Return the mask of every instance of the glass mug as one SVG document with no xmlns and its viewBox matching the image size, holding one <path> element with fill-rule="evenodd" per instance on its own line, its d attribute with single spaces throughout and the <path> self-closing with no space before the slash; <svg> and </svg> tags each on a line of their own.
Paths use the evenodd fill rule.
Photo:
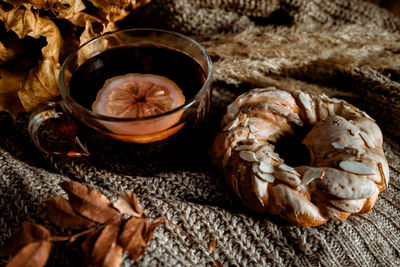
<svg viewBox="0 0 400 267">
<path fill-rule="evenodd" d="M 31 114 L 28 130 L 35 145 L 42 151 L 50 155 L 73 157 L 89 156 L 99 162 L 113 166 L 121 164 L 140 163 L 163 155 L 162 151 L 174 151 L 168 148 L 170 144 L 178 144 L 184 140 L 187 129 L 196 129 L 204 119 L 210 108 L 212 81 L 212 62 L 205 50 L 200 44 L 188 37 L 174 32 L 154 29 L 129 29 L 105 34 L 88 42 L 69 55 L 62 66 L 59 77 L 60 101 L 42 103 Z M 184 103 L 167 111 L 140 117 L 118 117 L 93 111 L 92 106 L 95 101 L 100 101 L 97 95 L 106 83 L 122 77 L 129 76 L 129 73 L 136 73 L 138 77 L 164 77 L 176 84 L 184 96 Z"/>
</svg>

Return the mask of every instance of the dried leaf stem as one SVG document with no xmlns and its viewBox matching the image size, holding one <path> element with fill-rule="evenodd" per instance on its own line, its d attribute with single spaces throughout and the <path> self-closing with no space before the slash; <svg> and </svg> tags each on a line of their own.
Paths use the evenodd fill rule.
<svg viewBox="0 0 400 267">
<path fill-rule="evenodd" d="M 7 266 L 25 266 L 31 259 L 39 267 L 45 265 L 49 256 L 52 242 L 67 242 L 71 243 L 81 240 L 81 246 L 85 256 L 84 261 L 86 265 L 95 266 L 120 266 L 122 252 L 125 250 L 130 258 L 135 260 L 142 256 L 157 227 L 166 222 L 176 227 L 191 240 L 191 236 L 170 220 L 163 217 L 147 217 L 135 194 L 130 192 L 120 196 L 118 200 L 112 203 L 102 194 L 77 182 L 70 181 L 59 184 L 66 192 L 69 198 L 53 197 L 47 201 L 49 219 L 56 224 L 64 229 L 81 231 L 69 236 L 52 236 L 46 228 L 37 224 L 25 222 L 14 233 L 8 245 L 0 250 L 0 255 L 15 254 Z M 154 222 L 150 224 L 149 220 L 153 218 Z"/>
</svg>

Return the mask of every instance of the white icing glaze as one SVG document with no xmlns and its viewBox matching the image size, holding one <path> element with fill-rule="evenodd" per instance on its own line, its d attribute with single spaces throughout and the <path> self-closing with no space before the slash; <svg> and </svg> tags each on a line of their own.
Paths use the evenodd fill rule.
<svg viewBox="0 0 400 267">
<path fill-rule="evenodd" d="M 251 170 L 254 181 L 254 193 L 263 198 L 261 205 L 267 210 L 271 210 L 267 205 L 279 206 L 285 214 L 292 210 L 294 215 L 281 215 L 295 217 L 300 214 L 306 214 L 311 218 L 317 218 L 322 222 L 328 218 L 342 219 L 346 217 L 346 212 L 355 213 L 361 211 L 366 199 L 378 193 L 378 185 L 384 180 L 389 181 L 389 169 L 381 148 L 382 142 L 382 134 L 378 126 L 363 112 L 342 100 L 330 98 L 325 95 L 312 95 L 302 92 L 292 94 L 286 91 L 270 88 L 268 89 L 254 89 L 238 97 L 227 109 L 227 113 L 224 117 L 226 139 L 225 144 L 227 151 L 231 147 L 236 149 L 222 154 L 224 159 L 212 158 L 219 164 L 226 165 L 233 153 L 239 153 L 240 161 L 235 156 L 228 166 L 234 168 L 232 177 L 226 177 L 233 180 L 231 184 L 239 195 L 244 192 L 240 189 L 243 169 L 250 169 L 245 161 L 252 162 Z M 281 135 L 294 132 L 294 125 L 303 126 L 303 121 L 309 124 L 315 124 L 314 129 L 323 125 L 325 120 L 330 120 L 331 124 L 326 124 L 324 130 L 310 137 L 305 143 L 310 151 L 312 161 L 325 167 L 296 167 L 296 169 L 286 165 L 269 142 L 276 142 Z M 319 190 L 330 204 L 322 203 L 323 207 L 328 213 L 325 218 L 319 213 L 317 200 L 313 200 L 310 194 Z M 268 192 L 273 192 L 276 203 L 265 203 Z M 269 184 L 271 190 L 267 190 Z"/>
<path fill-rule="evenodd" d="M 295 216 L 298 215 L 303 214 L 307 215 L 312 218 L 319 221 L 324 221 L 324 219 L 320 213 L 318 208 L 306 198 L 303 197 L 298 191 L 294 190 L 287 186 L 282 184 L 278 184 L 273 188 L 275 195 L 277 199 L 277 205 L 281 207 L 282 211 L 286 209 L 286 207 L 290 207 L 293 209 Z"/>
<path fill-rule="evenodd" d="M 360 132 L 358 129 L 352 128 L 351 127 L 350 131 L 353 136 L 355 136 L 359 134 Z"/>
<path fill-rule="evenodd" d="M 376 184 L 373 182 L 362 176 L 359 176 L 348 172 L 342 171 L 332 168 L 324 168 L 325 174 L 323 179 L 319 179 L 315 181 L 319 187 L 331 195 L 339 198 L 352 199 L 368 198 L 375 192 Z"/>
<path fill-rule="evenodd" d="M 340 209 L 341 210 L 352 213 L 358 213 L 363 207 L 366 201 L 366 199 L 356 199 L 352 200 L 344 199 L 342 200 L 330 200 L 329 202 L 334 206 Z"/>
</svg>

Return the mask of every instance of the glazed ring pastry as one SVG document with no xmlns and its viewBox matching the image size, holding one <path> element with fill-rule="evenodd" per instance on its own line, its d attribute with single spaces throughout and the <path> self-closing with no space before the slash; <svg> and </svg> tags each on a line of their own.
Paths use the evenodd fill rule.
<svg viewBox="0 0 400 267">
<path fill-rule="evenodd" d="M 240 96 L 227 107 L 227 112 L 223 119 L 223 130 L 215 139 L 212 149 L 213 162 L 223 171 L 226 182 L 247 207 L 255 211 L 275 214 L 294 224 L 306 226 L 314 226 L 323 224 L 328 220 L 343 220 L 352 214 L 361 214 L 371 211 L 381 191 L 389 185 L 389 168 L 382 149 L 382 134 L 376 123 L 364 112 L 342 100 L 321 95 L 317 96 L 302 92 L 281 90 L 272 87 L 264 89 L 254 89 Z M 305 129 L 306 125 L 313 128 L 301 142 L 307 147 L 311 159 L 310 166 L 288 166 L 275 149 L 274 145 L 282 136 L 295 135 L 299 128 Z"/>
</svg>

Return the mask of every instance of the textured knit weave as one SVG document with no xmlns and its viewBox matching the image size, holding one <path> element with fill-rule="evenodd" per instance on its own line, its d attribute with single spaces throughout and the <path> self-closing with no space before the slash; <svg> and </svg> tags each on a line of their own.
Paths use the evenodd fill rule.
<svg viewBox="0 0 400 267">
<path fill-rule="evenodd" d="M 165 224 L 158 228 L 144 255 L 136 262 L 124 260 L 123 266 L 213 266 L 217 258 L 226 266 L 400 266 L 400 148 L 397 143 L 400 133 L 399 109 L 400 55 L 400 22 L 386 11 L 366 1 L 271 0 L 267 1 L 243 0 L 164 0 L 155 2 L 137 13 L 129 26 L 145 25 L 162 26 L 195 36 L 201 40 L 214 60 L 214 76 L 213 107 L 207 124 L 199 130 L 201 138 L 195 140 L 192 147 L 184 148 L 160 165 L 138 169 L 139 175 L 126 175 L 105 170 L 91 162 L 91 158 L 73 160 L 47 157 L 38 152 L 30 142 L 26 129 L 28 116 L 22 113 L 14 122 L 8 114 L 0 113 L 0 246 L 9 238 L 12 228 L 27 220 L 47 225 L 53 233 L 60 233 L 46 218 L 44 201 L 51 196 L 63 194 L 58 182 L 71 179 L 79 181 L 98 190 L 114 201 L 125 190 L 135 191 L 149 216 L 164 216 L 172 220 L 193 237 L 191 244 L 176 228 Z M 221 181 L 221 174 L 209 163 L 208 149 L 218 129 L 221 117 L 227 104 L 242 92 L 254 87 L 265 87 L 271 85 L 282 87 L 293 86 L 297 89 L 325 93 L 343 98 L 365 110 L 375 118 L 384 132 L 384 150 L 390 166 L 389 191 L 381 193 L 373 211 L 363 216 L 352 216 L 344 222 L 330 222 L 315 228 L 290 226 L 278 218 L 249 212 L 229 194 Z M 49 265 L 71 265 L 79 260 L 76 246 L 56 244 Z M 215 252 L 210 251 L 209 244 L 215 236 L 218 242 Z"/>
</svg>

